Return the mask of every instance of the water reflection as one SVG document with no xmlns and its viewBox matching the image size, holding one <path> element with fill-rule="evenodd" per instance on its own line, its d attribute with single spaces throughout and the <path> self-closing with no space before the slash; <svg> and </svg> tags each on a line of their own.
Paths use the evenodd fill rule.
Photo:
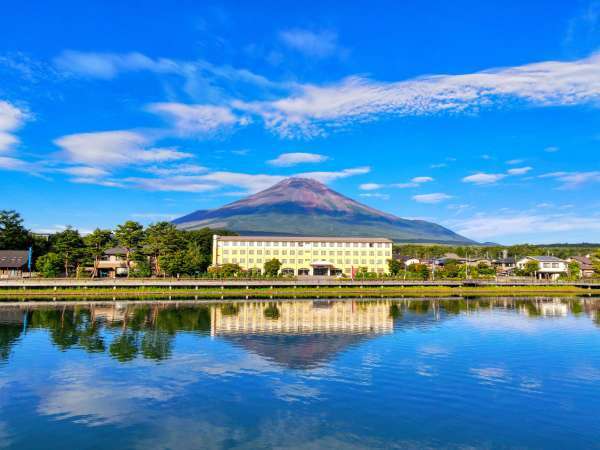
<svg viewBox="0 0 600 450">
<path fill-rule="evenodd" d="M 483 299 L 272 300 L 204 303 L 180 302 L 32 305 L 0 306 L 0 446 L 22 450 L 29 448 L 544 448 L 593 448 L 599 441 L 600 357 L 599 300 L 591 298 Z"/>
<path fill-rule="evenodd" d="M 457 315 L 497 310 L 508 311 L 531 318 L 556 318 L 581 315 L 587 316 L 600 326 L 600 301 L 593 299 L 563 298 L 516 299 L 512 298 L 479 299 L 325 300 L 244 301 L 210 304 L 159 302 L 152 303 L 116 302 L 105 304 L 40 306 L 34 305 L 0 306 L 0 362 L 8 359 L 12 348 L 26 332 L 38 329 L 46 330 L 53 345 L 62 351 L 77 347 L 91 353 L 105 353 L 116 360 L 125 363 L 139 357 L 157 361 L 168 359 L 172 354 L 173 341 L 177 333 L 193 333 L 221 338 L 237 346 L 292 368 L 311 368 L 327 360 L 345 349 L 375 336 L 413 327 L 429 326 Z"/>
</svg>

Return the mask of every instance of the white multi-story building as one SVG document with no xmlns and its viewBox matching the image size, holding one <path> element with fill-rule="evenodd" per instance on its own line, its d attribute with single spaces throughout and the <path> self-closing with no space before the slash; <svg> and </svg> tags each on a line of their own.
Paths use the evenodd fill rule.
<svg viewBox="0 0 600 450">
<path fill-rule="evenodd" d="M 392 257 L 392 241 L 385 238 L 339 237 L 292 237 L 270 236 L 225 236 L 213 235 L 213 267 L 225 264 L 237 264 L 244 270 L 264 271 L 264 262 L 274 259 L 281 261 L 281 273 L 289 275 L 309 275 L 316 276 L 351 275 L 360 268 L 365 268 L 369 271 L 382 274 L 388 272 L 388 262 Z"/>
<path fill-rule="evenodd" d="M 543 278 L 555 280 L 559 278 L 563 274 L 568 274 L 568 262 L 559 258 L 552 256 L 528 256 L 519 260 L 516 264 L 518 269 L 524 269 L 527 263 L 531 261 L 537 262 L 539 267 L 535 274 L 537 278 L 543 279 Z"/>
</svg>

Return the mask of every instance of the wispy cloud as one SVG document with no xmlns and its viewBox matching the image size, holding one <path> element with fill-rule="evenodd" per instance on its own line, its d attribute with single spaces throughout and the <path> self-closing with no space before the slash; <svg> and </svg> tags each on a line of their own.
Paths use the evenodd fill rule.
<svg viewBox="0 0 600 450">
<path fill-rule="evenodd" d="M 339 50 L 338 45 L 338 38 L 337 33 L 329 30 L 317 31 L 313 31 L 305 29 L 289 29 L 291 30 L 280 31 L 279 36 L 280 40 L 287 46 L 292 49 L 300 52 L 307 56 L 315 58 L 325 58 L 333 55 Z"/>
<path fill-rule="evenodd" d="M 179 160 L 191 157 L 191 154 L 182 152 L 172 148 L 156 148 L 151 146 L 151 140 L 146 136 L 138 132 L 123 130 L 98 132 L 82 133 L 64 136 L 55 140 L 55 144 L 61 148 L 67 161 L 96 167 L 125 166 L 142 163 L 146 164 Z"/>
<path fill-rule="evenodd" d="M 559 189 L 573 189 L 589 183 L 596 183 L 600 182 L 600 171 L 591 171 L 587 172 L 556 172 L 548 173 L 538 176 L 541 178 L 552 178 L 557 180 L 562 183 Z"/>
<path fill-rule="evenodd" d="M 299 164 L 308 163 L 317 163 L 326 161 L 328 157 L 324 155 L 312 153 L 294 152 L 289 153 L 285 153 L 278 156 L 277 158 L 267 161 L 268 164 L 279 167 L 287 167 L 294 166 Z"/>
<path fill-rule="evenodd" d="M 560 149 L 559 147 L 555 146 L 549 146 L 544 149 L 545 152 L 550 153 L 555 153 L 559 151 Z"/>
<path fill-rule="evenodd" d="M 507 172 L 507 174 L 512 175 L 522 175 L 526 174 L 532 170 L 533 168 L 528 166 L 526 167 L 522 167 L 509 169 Z"/>
<path fill-rule="evenodd" d="M 171 122 L 175 131 L 179 134 L 184 135 L 210 135 L 236 125 L 247 125 L 250 119 L 246 117 L 237 117 L 229 107 L 209 105 L 191 105 L 171 102 L 173 103 L 156 103 L 149 105 L 147 109 L 151 112 L 161 115 Z"/>
<path fill-rule="evenodd" d="M 236 106 L 262 116 L 268 128 L 285 137 L 312 137 L 325 134 L 328 129 L 376 119 L 379 115 L 419 116 L 447 112 L 457 113 L 477 110 L 499 104 L 508 105 L 507 100 L 512 99 L 538 106 L 593 104 L 600 98 L 600 52 L 589 57 L 569 62 L 550 61 L 496 69 L 461 75 L 437 75 L 397 82 L 381 82 L 353 75 L 336 83 L 322 86 L 311 84 L 299 86 L 292 95 L 272 101 L 247 103 L 239 102 Z"/>
<path fill-rule="evenodd" d="M 15 145 L 19 143 L 19 140 L 14 133 L 14 131 L 18 130 L 30 116 L 28 112 L 15 106 L 9 102 L 0 100 L 0 153 L 4 153 L 13 149 Z"/>
<path fill-rule="evenodd" d="M 476 184 L 478 185 L 493 184 L 505 178 L 507 174 L 495 174 L 479 172 L 472 175 L 467 176 L 462 179 L 463 182 Z"/>
<path fill-rule="evenodd" d="M 368 198 L 375 198 L 385 200 L 387 200 L 391 197 L 387 194 L 379 193 L 363 193 L 359 195 L 361 196 L 359 197 Z"/>
<path fill-rule="evenodd" d="M 508 215 L 496 214 L 479 214 L 465 219 L 448 221 L 447 225 L 461 234 L 476 239 L 492 239 L 504 237 L 524 235 L 534 230 L 537 235 L 578 231 L 589 232 L 600 232 L 600 216 L 579 216 L 572 214 L 541 214 L 515 213 Z"/>
<path fill-rule="evenodd" d="M 429 194 L 423 194 L 415 195 L 412 197 L 414 201 L 421 203 L 436 204 L 449 199 L 453 198 L 453 196 L 443 193 L 431 193 Z"/>
<path fill-rule="evenodd" d="M 385 187 L 385 185 L 376 183 L 364 183 L 359 185 L 359 189 L 368 191 L 373 190 L 377 190 Z"/>
</svg>

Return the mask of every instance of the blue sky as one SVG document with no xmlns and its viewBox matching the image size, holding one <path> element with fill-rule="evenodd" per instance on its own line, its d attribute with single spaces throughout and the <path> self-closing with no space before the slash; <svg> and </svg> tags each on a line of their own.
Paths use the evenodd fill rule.
<svg viewBox="0 0 600 450">
<path fill-rule="evenodd" d="M 287 176 L 302 174 L 322 180 L 336 190 L 378 208 L 408 218 L 421 218 L 441 223 L 473 239 L 506 243 L 600 241 L 600 1 L 457 2 L 355 2 L 340 9 L 339 2 L 229 2 L 155 1 L 126 5 L 115 2 L 9 2 L 0 17 L 0 187 L 3 194 L 0 207 L 19 210 L 33 230 L 46 231 L 72 225 L 86 232 L 98 226 L 109 227 L 130 219 L 148 223 L 218 206 L 267 187 Z"/>
</svg>

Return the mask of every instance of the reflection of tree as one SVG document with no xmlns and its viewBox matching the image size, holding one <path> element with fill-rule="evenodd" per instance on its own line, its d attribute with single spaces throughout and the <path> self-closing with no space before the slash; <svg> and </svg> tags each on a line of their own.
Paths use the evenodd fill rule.
<svg viewBox="0 0 600 450">
<path fill-rule="evenodd" d="M 225 316 L 237 315 L 239 311 L 239 309 L 236 305 L 229 303 L 221 306 L 221 313 Z"/>
<path fill-rule="evenodd" d="M 129 331 L 125 331 L 118 336 L 118 337 L 114 339 L 110 345 L 109 350 L 110 355 L 121 362 L 126 362 L 134 359 L 138 353 L 139 344 L 138 333 Z"/>
<path fill-rule="evenodd" d="M 141 351 L 144 358 L 157 360 L 158 361 L 166 359 L 170 357 L 173 337 L 163 332 L 155 331 L 148 331 L 143 336 L 141 343 Z"/>
<path fill-rule="evenodd" d="M 101 334 L 100 335 L 101 327 L 94 321 L 90 320 L 86 325 L 87 325 L 83 330 L 80 335 L 79 340 L 79 345 L 84 349 L 89 352 L 93 353 L 100 352 L 104 352 L 106 348 L 104 340 Z"/>
<path fill-rule="evenodd" d="M 276 304 L 270 304 L 265 308 L 264 313 L 265 318 L 273 320 L 277 320 L 280 316 L 280 312 Z"/>
<path fill-rule="evenodd" d="M 393 319 L 398 319 L 402 318 L 403 313 L 399 305 L 397 304 L 391 304 L 390 309 L 389 316 Z"/>
<path fill-rule="evenodd" d="M 20 337 L 22 330 L 22 325 L 18 324 L 0 324 L 0 361 L 8 360 L 12 346 Z"/>
<path fill-rule="evenodd" d="M 429 310 L 430 305 L 430 301 L 420 300 L 416 300 L 414 301 L 410 301 L 408 305 L 408 309 L 412 312 L 416 313 L 417 314 L 426 314 Z"/>
</svg>

